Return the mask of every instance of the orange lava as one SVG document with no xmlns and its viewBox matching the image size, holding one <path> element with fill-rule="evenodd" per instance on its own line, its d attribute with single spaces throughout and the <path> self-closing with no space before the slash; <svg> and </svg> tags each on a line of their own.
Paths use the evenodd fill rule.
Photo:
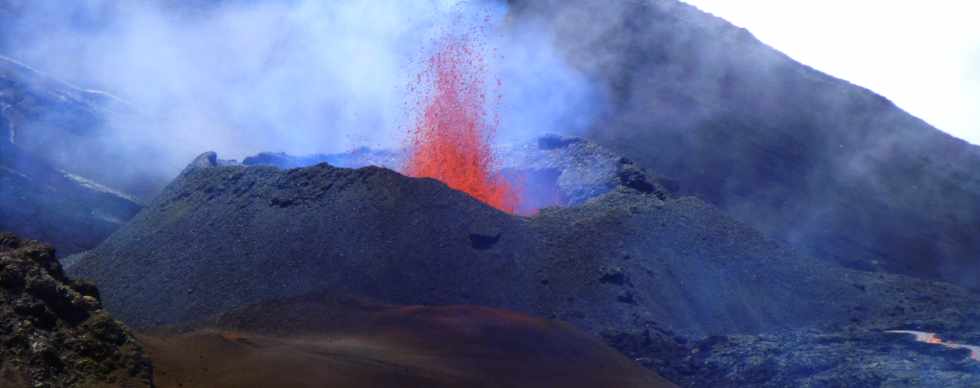
<svg viewBox="0 0 980 388">
<path fill-rule="evenodd" d="M 907 330 L 891 330 L 886 333 L 907 334 L 913 335 L 916 341 L 930 344 L 943 346 L 948 348 L 957 349 L 966 349 L 970 351 L 970 358 L 976 361 L 980 362 L 980 346 L 960 344 L 958 343 L 945 341 L 935 333 Z"/>
<path fill-rule="evenodd" d="M 431 89 L 421 105 L 421 114 L 414 128 L 410 133 L 409 153 L 402 171 L 408 176 L 433 178 L 443 182 L 453 189 L 465 192 L 475 198 L 500 210 L 513 213 L 519 201 L 516 192 L 506 180 L 494 172 L 494 155 L 490 145 L 497 128 L 497 120 L 488 119 L 486 111 L 487 103 L 486 64 L 480 51 L 474 47 L 470 37 L 446 38 L 428 62 L 425 71 L 418 79 L 419 84 L 425 81 L 432 82 Z"/>
</svg>

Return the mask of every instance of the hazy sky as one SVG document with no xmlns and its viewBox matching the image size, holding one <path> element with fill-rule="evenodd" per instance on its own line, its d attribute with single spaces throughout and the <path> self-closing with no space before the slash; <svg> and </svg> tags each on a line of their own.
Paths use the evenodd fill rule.
<svg viewBox="0 0 980 388">
<path fill-rule="evenodd" d="M 975 144 L 980 144 L 980 23 L 976 20 L 980 12 L 980 2 L 967 0 L 916 1 L 912 0 L 683 0 L 749 30 L 762 41 L 800 61 L 817 69 L 875 91 L 891 100 L 904 109 L 942 130 Z"/>
</svg>

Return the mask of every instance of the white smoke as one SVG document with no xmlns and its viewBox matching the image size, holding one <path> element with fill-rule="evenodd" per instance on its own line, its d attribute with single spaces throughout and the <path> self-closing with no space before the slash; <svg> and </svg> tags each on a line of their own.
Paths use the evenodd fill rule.
<svg viewBox="0 0 980 388">
<path fill-rule="evenodd" d="M 82 87 L 105 90 L 131 102 L 141 113 L 113 124 L 109 138 L 136 159 L 151 149 L 155 159 L 133 161 L 175 173 L 197 153 L 214 149 L 223 157 L 238 158 L 263 151 L 280 151 L 296 154 L 345 151 L 360 146 L 395 147 L 401 144 L 405 129 L 411 122 L 409 86 L 420 71 L 428 46 L 438 35 L 490 25 L 487 44 L 497 52 L 489 58 L 501 82 L 501 137 L 508 138 L 575 129 L 589 120 L 595 97 L 584 80 L 562 62 L 549 45 L 549 39 L 535 31 L 505 30 L 506 7 L 502 2 L 446 0 L 243 1 L 211 2 L 175 7 L 173 2 L 143 2 L 88 0 L 67 5 L 63 2 L 25 3 L 21 24 L 31 39 L 7 43 L 8 55 Z M 30 31 L 31 17 L 37 25 L 53 26 L 45 31 Z M 49 21 L 63 17 L 66 23 Z"/>
</svg>

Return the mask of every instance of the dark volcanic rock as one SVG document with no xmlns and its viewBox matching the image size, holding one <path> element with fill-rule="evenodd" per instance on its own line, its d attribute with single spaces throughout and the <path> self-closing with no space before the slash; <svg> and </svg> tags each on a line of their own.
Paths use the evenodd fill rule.
<svg viewBox="0 0 980 388">
<path fill-rule="evenodd" d="M 818 387 L 980 387 L 980 359 L 973 359 L 967 350 L 950 348 L 916 341 L 913 335 L 889 332 L 895 330 L 913 330 L 940 333 L 944 340 L 966 345 L 980 343 L 980 314 L 975 310 L 943 309 L 909 321 L 904 305 L 896 305 L 891 312 L 864 320 L 854 320 L 845 324 L 793 330 L 779 330 L 771 333 L 754 335 L 688 336 L 661 330 L 652 330 L 639 335 L 622 335 L 606 337 L 611 344 L 639 362 L 682 386 L 691 387 L 782 387 L 795 386 Z"/>
<path fill-rule="evenodd" d="M 977 309 L 975 297 L 951 285 L 849 270 L 794 254 L 694 198 L 667 199 L 623 186 L 577 207 L 545 209 L 532 219 L 504 214 L 431 179 L 410 179 L 383 168 L 341 169 L 324 164 L 286 171 L 270 167 L 217 166 L 213 154 L 203 155 L 136 218 L 69 270 L 74 274 L 98 282 L 109 310 L 128 323 L 143 326 L 194 321 L 247 304 L 325 290 L 361 295 L 399 304 L 472 304 L 503 308 L 568 321 L 589 332 L 603 335 L 634 334 L 659 329 L 698 334 L 750 332 L 861 320 L 890 313 L 898 303 L 908 307 L 895 321 L 913 319 L 943 308 Z"/>
<path fill-rule="evenodd" d="M 151 368 L 140 346 L 120 323 L 112 319 L 101 307 L 97 290 L 90 284 L 71 281 L 65 277 L 52 249 L 33 241 L 24 241 L 6 233 L 0 233 L 0 387 L 151 387 Z"/>
<path fill-rule="evenodd" d="M 657 173 L 676 178 L 684 195 L 697 195 L 741 221 L 812 256 L 863 269 L 877 269 L 916 276 L 944 279 L 970 287 L 980 287 L 980 175 L 980 148 L 947 135 L 903 111 L 881 96 L 805 66 L 759 42 L 748 32 L 676 0 L 625 1 L 587 0 L 511 0 L 511 24 L 518 30 L 531 23 L 554 35 L 556 44 L 570 62 L 598 84 L 610 101 L 587 137 Z"/>
<path fill-rule="evenodd" d="M 609 192 L 622 185 L 647 193 L 655 193 L 661 200 L 667 197 L 667 190 L 656 181 L 649 178 L 649 174 L 636 164 L 613 153 L 598 144 L 579 138 L 552 134 L 543 136 L 529 144 L 507 144 L 498 146 L 495 152 L 498 172 L 519 191 L 520 202 L 516 211 L 520 214 L 532 214 L 543 207 L 577 205 Z M 282 153 L 263 153 L 245 158 L 242 164 L 248 166 L 272 166 L 284 169 L 304 167 L 325 163 L 338 167 L 353 168 L 376 166 L 397 170 L 401 168 L 404 154 L 401 150 L 379 150 L 367 148 L 360 148 L 350 152 L 335 154 L 320 154 L 304 156 L 295 156 Z"/>
<path fill-rule="evenodd" d="M 532 144 L 522 144 L 499 147 L 497 155 L 503 175 L 510 178 L 518 189 L 522 189 L 522 207 L 529 210 L 550 206 L 563 206 L 578 205 L 614 190 L 621 185 L 646 193 L 652 193 L 661 199 L 667 199 L 668 192 L 636 164 L 593 142 L 580 138 L 555 135 L 545 135 Z"/>
<path fill-rule="evenodd" d="M 968 352 L 913 341 L 913 336 L 874 331 L 858 326 L 852 326 L 844 331 L 805 330 L 761 336 L 741 335 L 713 337 L 689 343 L 686 354 L 678 354 L 679 363 L 666 368 L 655 368 L 685 386 L 696 387 L 777 387 L 800 386 L 835 387 L 845 386 L 864 387 L 980 387 L 980 361 L 971 359 Z"/>
</svg>

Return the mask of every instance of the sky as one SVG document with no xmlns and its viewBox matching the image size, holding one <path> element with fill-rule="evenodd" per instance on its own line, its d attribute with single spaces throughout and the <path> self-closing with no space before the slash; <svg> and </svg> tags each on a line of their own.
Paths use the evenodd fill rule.
<svg viewBox="0 0 980 388">
<path fill-rule="evenodd" d="M 944 131 L 974 144 L 980 144 L 980 25 L 976 18 L 980 13 L 980 2 L 965 0 L 822 0 L 683 0 L 688 3 L 746 29 L 763 42 L 803 63 L 829 74 L 872 90 L 888 98 L 903 109 Z"/>
</svg>

